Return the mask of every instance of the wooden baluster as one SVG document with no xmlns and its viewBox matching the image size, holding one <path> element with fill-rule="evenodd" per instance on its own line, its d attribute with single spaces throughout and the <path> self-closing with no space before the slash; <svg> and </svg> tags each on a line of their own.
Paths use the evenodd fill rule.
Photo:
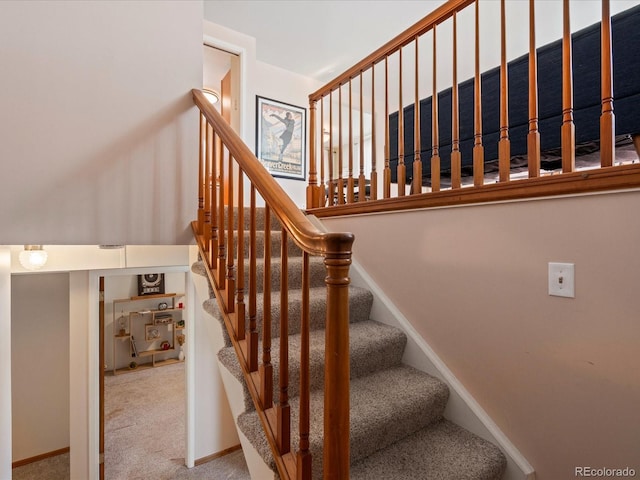
<svg viewBox="0 0 640 480">
<path fill-rule="evenodd" d="M 348 89 L 349 109 L 348 120 L 349 118 L 348 133 L 349 137 L 348 164 L 347 194 L 348 203 L 354 203 L 355 199 L 354 196 L 354 189 L 353 164 L 353 121 L 352 114 L 353 110 L 352 103 L 352 82 L 349 78 Z"/>
<path fill-rule="evenodd" d="M 601 107 L 600 130 L 600 144 L 601 166 L 604 167 L 612 166 L 615 158 L 615 118 L 613 100 L 613 80 L 612 47 L 610 5 L 609 0 L 602 0 L 601 55 Z"/>
<path fill-rule="evenodd" d="M 316 101 L 310 101 L 309 113 L 310 121 L 310 131 L 309 135 L 310 153 L 309 180 L 307 190 L 307 208 L 313 208 L 318 207 L 320 200 L 319 196 L 320 192 L 317 179 L 316 156 Z"/>
<path fill-rule="evenodd" d="M 248 368 L 250 372 L 255 372 L 258 368 L 258 340 L 259 340 L 257 328 L 257 242 L 256 237 L 257 233 L 256 226 L 256 189 L 252 183 L 250 194 L 250 219 L 249 232 L 250 236 L 249 253 L 249 335 L 247 339 L 248 361 Z"/>
<path fill-rule="evenodd" d="M 265 217 L 264 222 L 264 254 L 263 283 L 263 304 L 262 345 L 263 349 L 262 362 L 259 367 L 260 373 L 260 380 L 262 406 L 265 410 L 271 408 L 273 403 L 273 366 L 271 362 L 271 215 L 269 206 L 265 204 L 264 213 Z"/>
<path fill-rule="evenodd" d="M 414 119 L 414 154 L 413 169 L 412 194 L 418 194 L 422 192 L 422 175 L 421 150 L 421 132 L 420 113 L 421 115 L 419 92 L 419 37 L 416 36 L 415 41 L 415 96 Z"/>
<path fill-rule="evenodd" d="M 217 169 L 218 159 L 220 155 L 221 148 L 221 141 L 219 137 L 215 135 L 212 128 L 212 136 L 210 144 L 210 160 L 209 158 L 210 169 L 209 173 L 210 179 L 210 198 L 209 207 L 211 219 L 210 222 L 210 238 L 211 238 L 209 254 L 209 264 L 214 271 L 217 267 L 217 260 L 219 240 L 218 238 L 219 226 L 218 220 L 219 218 L 217 207 Z"/>
<path fill-rule="evenodd" d="M 371 127 L 372 131 L 371 138 L 371 158 L 372 166 L 370 184 L 371 200 L 377 200 L 377 181 L 378 177 L 377 168 L 377 159 L 376 124 L 375 120 L 376 116 L 375 101 L 375 63 L 371 68 L 371 88 L 372 92 L 371 101 Z"/>
<path fill-rule="evenodd" d="M 340 85 L 338 91 L 338 113 L 339 135 L 338 158 L 338 204 L 341 205 L 345 203 L 344 189 L 343 168 L 343 143 L 342 120 L 342 85 Z"/>
<path fill-rule="evenodd" d="M 440 171 L 439 140 L 438 109 L 437 75 L 437 44 L 436 27 L 434 24 L 433 31 L 433 58 L 432 73 L 433 77 L 432 82 L 432 146 L 431 169 L 431 191 L 436 192 L 440 191 Z"/>
<path fill-rule="evenodd" d="M 360 113 L 359 117 L 360 123 L 359 162 L 358 193 L 358 201 L 363 203 L 366 199 L 366 185 L 364 161 L 364 115 L 363 110 L 364 106 L 363 99 L 363 72 L 361 71 L 359 76 L 360 80 L 360 103 L 359 107 Z"/>
<path fill-rule="evenodd" d="M 198 171 L 199 175 L 198 184 L 198 203 L 197 230 L 199 235 L 204 236 L 205 208 L 204 209 L 205 198 L 204 200 L 205 193 L 206 165 L 207 138 L 207 122 L 203 114 L 200 112 L 199 135 L 199 167 Z"/>
<path fill-rule="evenodd" d="M 529 0 L 529 130 L 527 138 L 527 150 L 529 178 L 534 178 L 540 176 L 540 141 L 538 109 L 538 93 L 537 70 L 537 54 L 535 42 L 535 9 L 534 0 Z"/>
<path fill-rule="evenodd" d="M 327 270 L 327 276 L 325 282 L 327 286 L 325 342 L 324 424 L 323 465 L 325 478 L 349 479 L 350 446 L 349 442 L 350 430 L 349 410 L 350 406 L 349 393 L 349 313 L 348 304 L 349 268 L 351 261 L 351 253 L 331 252 L 326 254 L 324 262 Z"/>
<path fill-rule="evenodd" d="M 573 97 L 572 48 L 570 24 L 570 9 L 569 0 L 563 0 L 563 39 L 562 43 L 563 61 L 562 69 L 563 75 L 563 109 L 561 133 L 562 139 L 561 144 L 563 173 L 573 172 L 575 169 L 575 127 L 573 117 Z"/>
<path fill-rule="evenodd" d="M 228 187 L 227 192 L 229 200 L 227 206 L 227 266 L 226 281 L 227 309 L 229 313 L 235 312 L 235 272 L 234 249 L 234 211 L 233 188 L 234 180 L 233 169 L 233 157 L 229 151 L 228 158 Z"/>
<path fill-rule="evenodd" d="M 245 313 L 246 307 L 244 302 L 245 282 L 244 272 L 245 268 L 245 254 L 244 235 L 245 231 L 244 222 L 244 177 L 243 170 L 239 167 L 238 180 L 238 207 L 237 260 L 237 280 L 236 284 L 237 288 L 236 311 L 236 335 L 239 340 L 244 340 L 246 335 L 246 324 Z"/>
<path fill-rule="evenodd" d="M 297 453 L 297 480 L 310 479 L 311 475 L 312 457 L 309 449 L 310 445 L 309 439 L 310 429 L 310 326 L 309 291 L 310 286 L 309 277 L 309 254 L 303 251 L 302 288 L 301 323 L 300 378 L 299 421 L 299 450 Z"/>
<path fill-rule="evenodd" d="M 406 169 L 404 161 L 404 121 L 403 98 L 402 94 L 403 88 L 403 79 L 402 72 L 403 74 L 402 57 L 402 47 L 400 47 L 398 51 L 399 57 L 399 101 L 398 124 L 398 159 L 397 174 L 398 196 L 405 196 L 406 178 Z"/>
<path fill-rule="evenodd" d="M 475 0 L 475 65 L 474 88 L 474 137 L 473 158 L 474 186 L 478 187 L 484 185 L 484 149 L 482 139 L 482 113 L 480 59 L 480 39 L 479 0 Z"/>
<path fill-rule="evenodd" d="M 290 452 L 290 407 L 288 397 L 288 383 L 289 379 L 288 368 L 288 340 L 289 336 L 288 327 L 288 267 L 287 232 L 285 228 L 281 229 L 281 259 L 280 292 L 280 345 L 279 358 L 280 362 L 279 379 L 279 401 L 276 410 L 277 437 L 280 454 L 284 454 Z"/>
<path fill-rule="evenodd" d="M 506 17 L 505 0 L 501 0 L 501 55 L 500 78 L 500 136 L 498 145 L 499 163 L 499 181 L 504 182 L 509 181 L 510 177 L 510 149 L 509 130 L 508 107 L 508 78 L 506 52 Z"/>
<path fill-rule="evenodd" d="M 451 188 L 456 189 L 461 187 L 461 156 L 459 148 L 459 115 L 458 94 L 457 71 L 457 15 L 455 11 L 453 14 L 453 50 L 452 93 L 452 141 L 451 164 Z"/>
<path fill-rule="evenodd" d="M 383 198 L 390 198 L 391 173 L 390 166 L 390 142 L 389 119 L 389 106 L 388 65 L 388 57 L 385 57 L 385 95 L 384 93 L 385 101 L 385 165 L 383 173 Z"/>
<path fill-rule="evenodd" d="M 336 191 L 336 186 L 334 168 L 333 134 L 333 91 L 331 91 L 329 95 L 329 151 L 328 168 L 329 172 L 328 199 L 328 204 L 331 206 L 335 205 Z"/>
<path fill-rule="evenodd" d="M 320 103 L 320 126 L 321 130 L 320 151 L 320 180 L 319 184 L 321 189 L 320 194 L 319 207 L 323 207 L 327 205 L 327 185 L 325 182 L 325 161 L 324 134 L 324 109 L 325 97 L 322 97 Z"/>
<path fill-rule="evenodd" d="M 214 141 L 212 128 L 207 121 L 205 124 L 205 150 L 204 167 L 203 192 L 204 196 L 203 201 L 203 241 L 206 249 L 205 260 L 210 267 L 214 266 L 212 251 L 212 209 L 211 205 L 212 197 L 213 180 L 211 172 L 213 159 Z"/>
<path fill-rule="evenodd" d="M 218 265 L 217 278 L 219 289 L 225 289 L 226 270 L 225 265 L 226 253 L 224 229 L 225 228 L 224 221 L 225 186 L 223 179 L 226 177 L 224 170 L 224 158 L 225 148 L 220 141 L 219 171 L 218 182 Z"/>
</svg>

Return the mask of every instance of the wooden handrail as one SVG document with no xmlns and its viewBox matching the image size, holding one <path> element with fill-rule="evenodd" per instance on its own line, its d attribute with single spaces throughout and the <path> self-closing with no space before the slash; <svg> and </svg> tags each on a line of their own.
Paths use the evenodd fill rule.
<svg viewBox="0 0 640 480">
<path fill-rule="evenodd" d="M 226 328 L 238 357 L 245 380 L 274 457 L 278 472 L 283 480 L 311 480 L 311 453 L 309 449 L 310 420 L 309 339 L 309 255 L 324 256 L 327 298 L 326 317 L 323 459 L 325 479 L 349 479 L 349 308 L 348 293 L 351 252 L 354 236 L 350 233 L 325 233 L 314 227 L 223 118 L 211 105 L 200 90 L 193 90 L 192 95 L 201 117 L 199 162 L 198 215 L 192 226 L 205 267 Z M 289 398 L 288 299 L 288 238 L 303 250 L 303 300 L 301 325 L 302 343 L 300 375 L 300 423 L 298 433 L 292 430 Z M 272 254 L 271 249 L 271 215 L 279 221 L 282 243 L 280 255 L 280 317 L 272 319 L 271 290 Z M 257 266 L 256 193 L 264 199 L 264 248 L 262 276 L 262 320 L 257 316 L 257 292 L 260 286 Z M 248 266 L 245 262 L 244 184 L 246 178 L 250 184 Z M 271 325 L 280 327 L 279 352 L 272 354 Z M 274 385 L 274 360 L 279 359 L 278 385 Z M 293 434 L 300 439 L 298 452 L 291 452 Z M 245 303 L 245 269 L 248 270 L 248 307 Z M 260 323 L 262 321 L 262 352 L 258 351 Z"/>
</svg>

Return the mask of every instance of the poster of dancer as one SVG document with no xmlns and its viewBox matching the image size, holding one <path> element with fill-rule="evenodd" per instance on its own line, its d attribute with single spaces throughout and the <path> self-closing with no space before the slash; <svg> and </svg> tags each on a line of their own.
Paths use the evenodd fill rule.
<svg viewBox="0 0 640 480">
<path fill-rule="evenodd" d="M 306 176 L 306 109 L 267 98 L 257 96 L 256 108 L 256 156 L 270 173 L 275 177 L 287 178 L 299 180 L 305 180 Z"/>
</svg>

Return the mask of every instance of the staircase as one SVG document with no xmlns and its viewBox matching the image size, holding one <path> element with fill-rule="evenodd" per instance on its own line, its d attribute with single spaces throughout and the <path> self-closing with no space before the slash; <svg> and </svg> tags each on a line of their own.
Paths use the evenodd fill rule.
<svg viewBox="0 0 640 480">
<path fill-rule="evenodd" d="M 349 293 L 350 327 L 350 419 L 350 479 L 407 479 L 495 480 L 503 478 L 507 460 L 497 447 L 442 417 L 449 395 L 448 387 L 438 379 L 402 363 L 402 358 L 407 339 L 401 330 L 369 319 L 373 296 L 368 290 L 351 286 Z M 313 478 L 322 479 L 323 459 L 323 397 L 324 375 L 325 269 L 321 258 L 312 258 L 310 301 L 311 331 L 310 367 L 311 371 L 311 424 L 310 447 L 313 457 Z M 289 398 L 292 426 L 298 424 L 300 340 L 301 270 L 301 252 L 290 243 L 288 267 L 289 315 Z M 238 427 L 272 471 L 276 472 L 276 466 L 248 391 L 244 386 L 244 410 L 237 418 Z M 244 379 L 234 350 L 225 331 L 225 347 L 217 354 L 220 362 L 243 386 Z M 272 318 L 279 319 L 280 303 L 280 262 L 274 261 L 271 267 L 271 292 Z M 271 219 L 271 251 L 273 257 L 279 256 L 281 245 L 281 227 L 276 219 Z M 203 309 L 222 321 L 215 297 L 204 302 Z M 274 402 L 278 401 L 279 362 L 276 354 L 272 359 L 274 367 Z M 272 351 L 277 352 L 279 344 L 279 321 L 272 321 Z M 264 230 L 264 211 L 260 210 L 257 217 L 258 229 Z M 206 275 L 204 267 L 200 261 L 191 268 L 196 273 Z M 264 234 L 258 237 L 258 252 L 264 252 Z M 257 282 L 258 305 L 262 305 L 262 284 Z M 292 434 L 292 449 L 297 451 L 298 439 Z M 258 279 L 262 278 L 262 263 L 258 262 Z M 257 319 L 263 318 L 259 309 Z"/>
</svg>

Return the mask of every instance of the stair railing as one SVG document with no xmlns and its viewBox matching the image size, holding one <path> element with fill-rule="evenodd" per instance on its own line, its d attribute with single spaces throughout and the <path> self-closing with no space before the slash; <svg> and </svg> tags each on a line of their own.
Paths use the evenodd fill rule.
<svg viewBox="0 0 640 480">
<path fill-rule="evenodd" d="M 247 386 L 269 442 L 281 479 L 311 480 L 309 362 L 309 256 L 323 256 L 326 269 L 327 308 L 326 313 L 323 462 L 325 479 L 349 479 L 349 330 L 348 291 L 353 235 L 349 233 L 324 233 L 315 228 L 260 163 L 256 157 L 198 89 L 192 91 L 194 102 L 200 110 L 200 136 L 198 216 L 192 227 L 218 305 L 239 360 Z M 300 401 L 299 446 L 297 453 L 291 451 L 291 428 L 288 384 L 287 241 L 289 237 L 303 252 L 302 285 Z M 271 357 L 271 249 L 270 236 L 272 215 L 280 222 L 282 234 L 281 273 L 280 363 L 278 398 L 273 399 L 273 367 Z M 265 212 L 264 278 L 258 278 L 256 242 L 257 194 L 263 199 Z M 248 264 L 245 268 L 245 187 L 249 187 Z M 257 292 L 260 281 L 263 287 L 263 319 L 257 316 Z M 258 352 L 260 323 L 262 326 L 262 353 Z"/>
<path fill-rule="evenodd" d="M 561 143 L 561 172 L 541 171 L 541 146 L 538 75 L 535 27 L 535 0 L 529 0 L 528 76 L 519 83 L 528 85 L 522 93 L 528 108 L 528 120 L 519 129 L 524 131 L 528 172 L 515 176 L 511 170 L 512 141 L 516 135 L 509 117 L 509 66 L 506 55 L 507 41 L 506 0 L 500 0 L 499 28 L 500 38 L 499 88 L 493 100 L 497 100 L 499 115 L 492 119 L 500 129 L 492 134 L 498 139 L 489 141 L 483 127 L 483 104 L 488 100 L 482 93 L 484 78 L 480 68 L 480 8 L 491 3 L 478 0 L 449 0 L 424 18 L 321 88 L 310 95 L 310 161 L 307 192 L 307 206 L 318 217 L 495 201 L 636 187 L 640 186 L 640 164 L 615 165 L 615 117 L 614 113 L 612 28 L 609 0 L 602 0 L 601 61 L 597 66 L 601 72 L 601 113 L 599 123 L 600 165 L 595 169 L 575 171 L 576 129 L 574 118 L 572 41 L 568 0 L 562 0 L 562 76 L 555 86 L 562 95 L 561 121 L 558 126 Z M 460 50 L 457 33 L 460 13 L 464 13 L 475 25 L 474 40 L 463 45 L 465 51 L 473 52 L 474 71 L 467 85 L 471 91 L 465 110 L 466 143 L 464 150 L 458 71 Z M 439 74 L 445 64 L 452 81 L 446 97 L 450 113 L 440 109 L 439 98 L 443 92 L 438 84 Z M 498 177 L 489 179 L 485 172 L 485 161 L 489 147 L 496 152 Z M 630 130 L 637 152 L 640 157 L 640 132 Z M 451 118 L 450 125 L 442 124 L 443 114 Z"/>
</svg>

